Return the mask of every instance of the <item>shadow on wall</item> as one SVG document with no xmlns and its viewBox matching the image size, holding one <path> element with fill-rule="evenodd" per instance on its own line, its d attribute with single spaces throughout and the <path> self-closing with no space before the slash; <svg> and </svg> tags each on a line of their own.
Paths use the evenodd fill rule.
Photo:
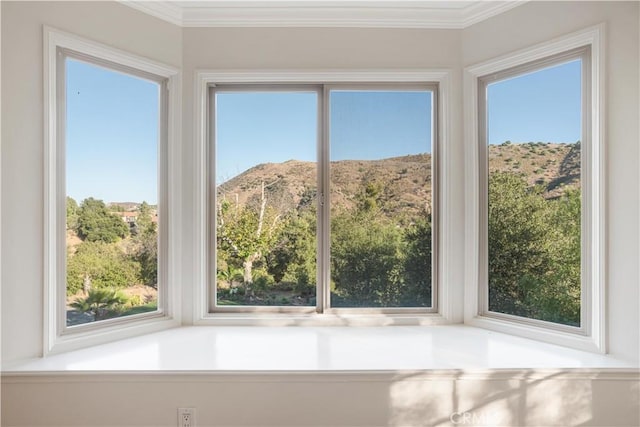
<svg viewBox="0 0 640 427">
<path fill-rule="evenodd" d="M 640 425 L 639 383 L 637 379 L 618 377 L 614 374 L 589 374 L 579 370 L 549 373 L 532 370 L 527 372 L 501 371 L 486 374 L 452 373 L 451 378 L 427 379 L 424 374 L 407 375 L 394 381 L 390 388 L 389 426 L 526 426 L 623 426 Z"/>
</svg>

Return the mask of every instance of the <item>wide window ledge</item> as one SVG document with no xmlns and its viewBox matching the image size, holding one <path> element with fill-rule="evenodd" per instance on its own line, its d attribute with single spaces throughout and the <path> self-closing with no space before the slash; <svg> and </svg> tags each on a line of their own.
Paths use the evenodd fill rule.
<svg viewBox="0 0 640 427">
<path fill-rule="evenodd" d="M 174 373 L 209 373 L 213 374 L 238 373 L 345 373 L 395 373 L 412 372 L 458 374 L 473 373 L 518 372 L 558 370 L 590 375 L 601 374 L 603 370 L 612 373 L 630 373 L 637 375 L 638 364 L 610 356 L 586 352 L 464 325 L 440 326 L 342 327 L 220 327 L 197 326 L 177 328 L 47 357 L 17 362 L 3 366 L 3 376 L 45 375 L 50 374 L 129 373 L 151 374 Z"/>
</svg>

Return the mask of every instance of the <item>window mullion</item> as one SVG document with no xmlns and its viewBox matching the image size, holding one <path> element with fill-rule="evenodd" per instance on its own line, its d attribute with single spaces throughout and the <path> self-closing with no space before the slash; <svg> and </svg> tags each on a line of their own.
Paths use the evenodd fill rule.
<svg viewBox="0 0 640 427">
<path fill-rule="evenodd" d="M 319 134 L 318 143 L 318 196 L 317 259 L 317 312 L 323 313 L 330 308 L 330 181 L 329 125 L 329 104 L 328 100 L 329 90 L 327 86 L 323 85 L 318 97 L 319 103 L 318 107 L 319 123 L 318 130 Z"/>
</svg>

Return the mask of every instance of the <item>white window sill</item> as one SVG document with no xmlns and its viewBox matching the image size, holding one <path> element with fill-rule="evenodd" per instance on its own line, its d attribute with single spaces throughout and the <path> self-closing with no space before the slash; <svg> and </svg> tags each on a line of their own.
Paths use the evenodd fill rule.
<svg viewBox="0 0 640 427">
<path fill-rule="evenodd" d="M 520 370 L 525 369 L 572 369 L 591 370 L 610 369 L 627 371 L 638 367 L 633 364 L 610 356 L 576 350 L 464 325 L 440 326 L 348 327 L 216 327 L 198 326 L 177 328 L 52 356 L 19 362 L 3 367 L 3 376 L 21 375 L 101 373 L 237 373 L 242 372 L 263 373 L 337 373 L 429 371 L 479 372 L 500 369 Z"/>
</svg>

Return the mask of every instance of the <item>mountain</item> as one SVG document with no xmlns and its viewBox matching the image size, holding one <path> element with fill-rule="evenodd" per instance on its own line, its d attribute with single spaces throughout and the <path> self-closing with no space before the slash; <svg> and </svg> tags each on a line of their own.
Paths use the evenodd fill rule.
<svg viewBox="0 0 640 427">
<path fill-rule="evenodd" d="M 353 207 L 368 184 L 374 189 L 380 206 L 387 212 L 392 212 L 403 208 L 417 211 L 426 208 L 431 194 L 431 154 L 420 154 L 377 160 L 347 160 L 331 162 L 331 198 L 333 207 Z M 219 196 L 240 205 L 260 203 L 263 182 L 265 186 L 265 195 L 271 206 L 275 206 L 280 212 L 307 204 L 316 199 L 317 168 L 315 163 L 292 160 L 281 163 L 266 163 L 255 166 L 217 187 Z"/>
<path fill-rule="evenodd" d="M 345 160 L 331 162 L 331 192 L 332 208 L 349 208 L 354 206 L 369 187 L 383 211 L 390 215 L 400 211 L 420 211 L 427 208 L 431 194 L 431 154 L 419 154 L 376 160 Z M 282 163 L 264 163 L 251 168 L 220 185 L 217 190 L 219 197 L 240 205 L 260 205 L 262 185 L 269 204 L 281 212 L 311 203 L 316 197 L 317 170 L 316 163 L 290 160 Z M 489 146 L 489 171 L 506 171 L 525 175 L 530 185 L 544 185 L 546 198 L 553 198 L 562 194 L 566 188 L 579 188 L 580 164 L 580 144 L 539 143 L 505 144 Z"/>
<path fill-rule="evenodd" d="M 512 143 L 506 142 L 500 145 L 489 145 L 489 170 L 511 172 L 524 175 L 527 179 L 529 185 L 544 185 L 546 198 L 554 198 L 563 194 L 566 189 L 573 188 L 580 188 L 580 142 L 570 144 L 537 142 L 521 143 Z"/>
</svg>

